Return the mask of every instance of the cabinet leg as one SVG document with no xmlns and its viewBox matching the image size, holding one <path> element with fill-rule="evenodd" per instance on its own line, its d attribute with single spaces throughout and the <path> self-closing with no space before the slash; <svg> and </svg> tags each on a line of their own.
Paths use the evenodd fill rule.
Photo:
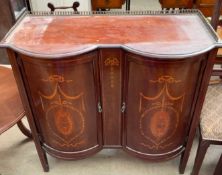
<svg viewBox="0 0 222 175">
<path fill-rule="evenodd" d="M 47 172 L 49 171 L 49 167 L 46 153 L 44 149 L 43 149 L 37 133 L 32 132 L 33 134 L 33 138 L 37 152 L 38 155 L 43 169 L 45 171 L 43 172 Z"/>
<path fill-rule="evenodd" d="M 45 151 L 42 149 L 41 153 L 38 151 L 40 162 L 41 160 L 41 164 L 43 168 L 44 172 L 49 172 L 49 167 L 47 157 Z"/>
<path fill-rule="evenodd" d="M 45 172 L 49 172 L 49 168 L 46 152 L 45 151 L 40 144 L 40 142 L 38 141 L 36 141 L 34 142 L 36 147 L 37 151 L 41 164 L 44 171 Z M 34 139 L 35 141 L 35 138 Z"/>
<path fill-rule="evenodd" d="M 32 114 L 32 111 L 30 106 L 28 96 L 23 92 L 26 92 L 26 90 L 24 86 L 24 82 L 21 71 L 25 71 L 20 67 L 18 65 L 19 59 L 13 51 L 8 49 L 7 51 L 8 53 L 10 62 L 12 66 L 16 81 L 20 86 L 18 86 L 21 96 L 23 103 L 27 104 L 28 105 L 24 105 L 28 121 L 31 131 L 37 152 L 42 165 L 44 171 L 47 172 L 49 171 L 48 161 L 47 159 L 45 150 L 42 147 L 38 133 L 35 123 L 34 118 Z"/>
<path fill-rule="evenodd" d="M 200 140 L 197 151 L 195 160 L 193 168 L 191 175 L 198 175 L 203 161 L 207 150 L 210 144 L 209 145 L 209 141 L 204 140 Z"/>
<path fill-rule="evenodd" d="M 179 172 L 180 174 L 184 174 L 187 163 L 189 156 L 190 152 L 189 152 L 185 150 L 183 154 L 182 153 L 179 167 Z"/>
<path fill-rule="evenodd" d="M 33 137 L 32 134 L 30 130 L 26 128 L 26 127 L 21 120 L 17 122 L 17 125 L 20 130 L 23 134 L 29 138 L 33 138 L 37 151 L 42 167 L 44 171 L 44 172 L 48 172 L 49 171 L 49 167 L 47 158 L 46 153 L 42 147 L 37 135 L 35 133 Z"/>
<path fill-rule="evenodd" d="M 40 141 L 38 137 L 38 134 L 34 132 L 32 132 L 33 134 L 33 138 L 37 152 L 41 163 L 42 167 L 44 171 L 44 172 L 48 172 L 49 171 L 49 167 L 46 153 L 44 149 L 43 149 Z"/>
</svg>

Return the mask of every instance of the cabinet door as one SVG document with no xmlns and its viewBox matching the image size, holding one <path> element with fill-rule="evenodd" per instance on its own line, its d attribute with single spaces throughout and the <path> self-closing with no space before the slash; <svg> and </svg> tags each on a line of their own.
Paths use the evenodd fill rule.
<svg viewBox="0 0 222 175">
<path fill-rule="evenodd" d="M 149 58 L 144 58 L 129 54 L 126 57 L 126 81 L 125 85 L 126 97 L 126 108 L 124 120 L 124 146 L 126 150 L 139 156 L 144 158 L 160 160 L 169 158 L 175 156 L 181 152 L 187 136 L 192 113 L 196 98 L 195 93 L 196 95 L 202 72 L 203 65 L 202 56 L 189 58 L 187 59 L 175 61 L 171 60 L 160 60 Z"/>
<path fill-rule="evenodd" d="M 21 56 L 24 70 L 24 74 L 25 84 L 30 97 L 32 108 L 41 139 L 46 149 L 56 156 L 67 158 L 77 158 L 72 156 L 72 152 L 75 155 L 84 156 L 101 148 L 101 118 L 99 112 L 98 114 L 97 106 L 99 102 L 99 91 L 98 87 L 99 81 L 97 69 L 97 52 L 92 52 L 92 53 L 76 57 L 60 59 L 42 59 L 32 58 L 25 56 Z M 67 155 L 63 155 L 62 152 L 67 152 Z"/>
</svg>

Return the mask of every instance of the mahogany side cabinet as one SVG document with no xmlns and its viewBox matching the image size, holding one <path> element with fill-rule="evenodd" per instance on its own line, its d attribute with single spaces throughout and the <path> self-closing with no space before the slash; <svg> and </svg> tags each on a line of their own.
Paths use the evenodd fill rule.
<svg viewBox="0 0 222 175">
<path fill-rule="evenodd" d="M 61 159 L 79 159 L 88 157 L 105 148 L 120 148 L 132 155 L 149 161 L 161 161 L 171 159 L 181 154 L 181 160 L 179 168 L 180 173 L 184 172 L 189 155 L 199 118 L 217 49 L 221 45 L 215 32 L 198 10 L 185 10 L 166 12 L 161 11 L 131 12 L 114 12 L 98 13 L 94 12 L 64 13 L 33 12 L 25 14 L 9 32 L 1 42 L 1 47 L 7 48 L 7 50 L 32 132 L 34 140 L 44 171 L 49 171 L 46 153 Z"/>
</svg>

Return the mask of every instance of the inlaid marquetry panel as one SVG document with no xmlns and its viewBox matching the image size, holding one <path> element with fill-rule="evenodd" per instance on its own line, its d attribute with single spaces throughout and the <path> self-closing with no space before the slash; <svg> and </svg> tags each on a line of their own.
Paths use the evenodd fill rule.
<svg viewBox="0 0 222 175">
<path fill-rule="evenodd" d="M 104 145 L 109 146 L 117 145 L 115 146 L 121 145 L 121 127 L 122 123 L 121 118 L 121 114 L 122 90 L 121 92 L 122 84 L 122 64 L 123 66 L 122 50 L 120 49 L 101 49 L 100 52 L 100 73 L 101 85 L 103 108 L 103 135 Z"/>
<path fill-rule="evenodd" d="M 80 151 L 90 149 L 95 147 L 99 147 L 101 140 L 100 122 L 100 117 L 97 111 L 98 98 L 99 92 L 97 85 L 98 80 L 97 65 L 97 52 L 93 52 L 82 56 L 70 58 L 55 61 L 36 59 L 22 56 L 25 76 L 27 77 L 27 86 L 30 92 L 33 104 L 34 114 L 42 138 L 42 142 L 46 143 L 49 146 L 57 150 L 71 152 Z M 78 59 L 81 57 L 81 61 Z"/>
<path fill-rule="evenodd" d="M 199 79 L 198 75 L 201 71 L 201 66 L 202 62 L 200 58 L 199 59 L 195 58 L 188 60 L 168 61 L 170 60 L 162 61 L 155 61 L 150 58 L 144 58 L 129 54 L 126 57 L 127 62 L 126 81 L 125 85 L 126 87 L 126 111 L 124 119 L 125 129 L 125 148 L 133 152 L 144 156 L 148 155 L 153 158 L 170 154 L 177 151 L 182 148 L 185 142 L 189 124 L 192 114 L 192 106 L 195 101 L 195 87 L 198 83 Z"/>
<path fill-rule="evenodd" d="M 141 114 L 139 123 L 139 127 L 140 133 L 146 140 L 145 140 L 139 144 L 154 150 L 163 149 L 172 143 L 162 145 L 169 140 L 175 133 L 178 127 L 179 121 L 179 115 L 183 110 L 183 104 L 184 100 L 185 92 L 181 92 L 181 94 L 177 95 L 173 94 L 169 90 L 169 86 L 175 88 L 177 83 L 182 83 L 181 80 L 177 80 L 173 77 L 168 75 L 164 75 L 155 80 L 149 80 L 150 86 L 157 87 L 163 87 L 156 95 L 152 96 L 146 96 L 141 91 L 140 96 L 139 111 Z"/>
</svg>

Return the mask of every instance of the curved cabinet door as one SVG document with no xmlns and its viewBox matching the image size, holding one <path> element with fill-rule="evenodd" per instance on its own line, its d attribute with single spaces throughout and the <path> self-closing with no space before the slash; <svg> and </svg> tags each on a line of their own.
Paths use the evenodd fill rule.
<svg viewBox="0 0 222 175">
<path fill-rule="evenodd" d="M 55 156 L 66 159 L 72 159 L 84 157 L 101 149 L 101 119 L 100 115 L 97 111 L 97 107 L 99 99 L 99 88 L 98 90 L 99 81 L 97 69 L 97 52 L 93 52 L 82 56 L 59 59 L 42 59 L 32 58 L 22 55 L 20 56 L 22 61 L 23 69 L 23 75 L 27 92 L 31 98 L 30 101 L 34 116 L 39 132 L 43 145 L 48 152 Z"/>
<path fill-rule="evenodd" d="M 202 55 L 181 60 L 175 60 L 171 59 L 167 60 L 161 60 L 136 56 L 132 54 L 126 54 L 126 80 L 125 85 L 126 95 L 126 108 L 124 120 L 124 146 L 125 150 L 139 157 L 156 160 L 168 159 L 177 155 L 183 150 L 183 148 L 189 128 L 188 127 L 192 117 L 192 113 L 196 98 L 197 89 L 201 79 L 205 61 L 203 61 L 204 56 Z"/>
</svg>

